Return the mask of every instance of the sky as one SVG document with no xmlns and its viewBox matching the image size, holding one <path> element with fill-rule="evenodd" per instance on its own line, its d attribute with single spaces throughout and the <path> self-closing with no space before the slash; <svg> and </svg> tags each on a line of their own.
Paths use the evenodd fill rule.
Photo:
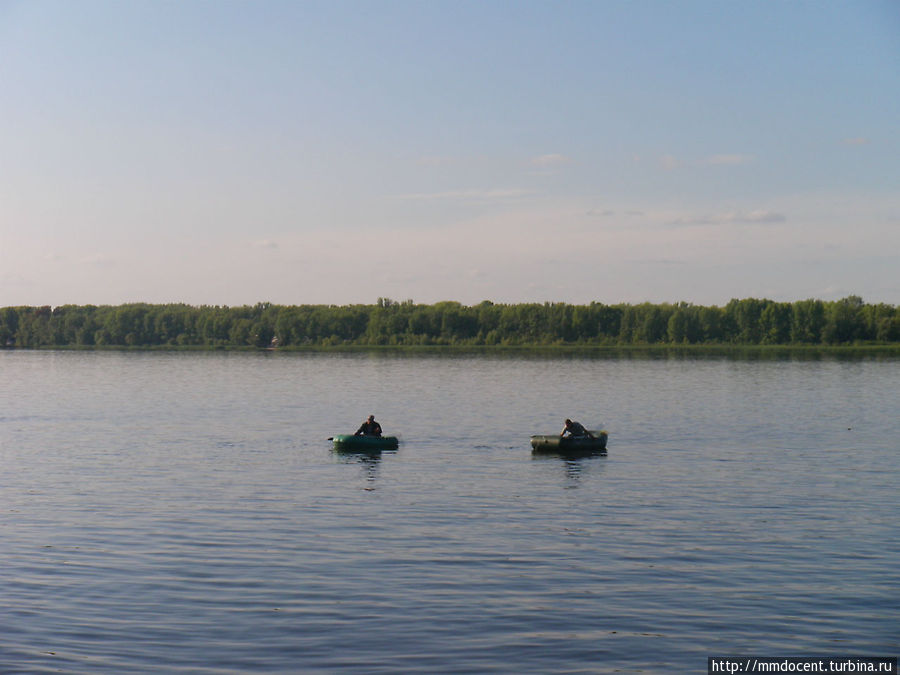
<svg viewBox="0 0 900 675">
<path fill-rule="evenodd" d="M 414 301 L 619 303 L 670 302 L 723 305 L 733 298 L 836 300 L 854 294 L 871 303 L 900 304 L 900 3 L 895 0 L 722 2 L 718 0 L 407 0 L 77 0 L 0 0 L 0 306 L 182 302 L 197 305 L 373 303 L 380 297 Z"/>
</svg>

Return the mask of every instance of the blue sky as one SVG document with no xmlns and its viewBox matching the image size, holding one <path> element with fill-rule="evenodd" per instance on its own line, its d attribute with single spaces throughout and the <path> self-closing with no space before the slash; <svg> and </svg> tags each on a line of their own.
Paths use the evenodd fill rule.
<svg viewBox="0 0 900 675">
<path fill-rule="evenodd" d="M 238 305 L 248 303 L 370 303 L 383 296 L 429 303 L 439 301 L 691 302 L 720 305 L 735 297 L 836 299 L 854 293 L 868 301 L 900 304 L 900 5 L 893 0 L 838 2 L 603 1 L 523 2 L 31 1 L 0 0 L 0 306 L 161 302 Z"/>
</svg>

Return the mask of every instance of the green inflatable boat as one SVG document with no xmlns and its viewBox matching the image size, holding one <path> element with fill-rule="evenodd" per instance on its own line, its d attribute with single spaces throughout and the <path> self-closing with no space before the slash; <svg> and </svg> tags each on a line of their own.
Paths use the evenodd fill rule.
<svg viewBox="0 0 900 675">
<path fill-rule="evenodd" d="M 600 430 L 590 430 L 593 438 L 589 436 L 571 437 L 562 437 L 558 435 L 537 435 L 531 437 L 531 443 L 534 453 L 569 455 L 586 455 L 605 452 L 608 438 L 608 432 Z"/>
<path fill-rule="evenodd" d="M 367 436 L 359 435 L 346 434 L 342 435 L 337 435 L 331 438 L 335 449 L 341 450 L 362 451 L 371 451 L 390 450 L 397 449 L 399 444 L 398 438 L 394 436 Z"/>
</svg>

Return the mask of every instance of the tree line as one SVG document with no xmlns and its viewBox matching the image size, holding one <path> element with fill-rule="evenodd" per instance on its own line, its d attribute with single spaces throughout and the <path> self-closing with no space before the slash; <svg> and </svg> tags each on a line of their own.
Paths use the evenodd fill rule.
<svg viewBox="0 0 900 675">
<path fill-rule="evenodd" d="M 753 298 L 731 300 L 725 307 L 681 303 L 601 304 L 574 305 L 565 303 L 496 304 L 487 300 L 472 307 L 450 301 L 427 305 L 381 298 L 372 305 L 277 305 L 269 303 L 235 307 L 137 303 L 114 306 L 74 305 L 0 308 L 0 346 L 26 348 L 83 346 L 248 348 L 407 345 L 477 345 L 494 346 L 714 344 L 725 345 L 834 345 L 900 342 L 900 309 L 890 304 L 867 304 L 859 297 L 851 296 L 837 301 L 803 300 L 789 303 Z"/>
</svg>

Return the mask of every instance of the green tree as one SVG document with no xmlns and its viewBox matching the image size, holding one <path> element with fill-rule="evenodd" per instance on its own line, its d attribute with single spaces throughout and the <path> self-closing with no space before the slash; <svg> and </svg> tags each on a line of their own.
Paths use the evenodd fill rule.
<svg viewBox="0 0 900 675">
<path fill-rule="evenodd" d="M 825 322 L 825 310 L 824 305 L 820 300 L 809 299 L 793 303 L 792 308 L 791 333 L 791 342 L 798 343 L 817 344 L 821 342 L 823 329 Z"/>
<path fill-rule="evenodd" d="M 14 345 L 19 326 L 19 314 L 17 309 L 12 307 L 7 307 L 0 310 L 0 347 L 9 346 Z"/>
<path fill-rule="evenodd" d="M 759 344 L 762 340 L 763 334 L 761 317 L 764 308 L 772 302 L 764 299 L 748 298 L 740 300 L 733 299 L 726 306 L 726 313 L 734 327 L 735 331 L 734 339 L 740 344 Z"/>
<path fill-rule="evenodd" d="M 771 302 L 764 307 L 760 316 L 760 324 L 761 343 L 766 344 L 787 344 L 790 340 L 791 330 L 792 308 L 791 303 L 781 303 Z"/>
<path fill-rule="evenodd" d="M 698 314 L 700 341 L 705 342 L 721 342 L 726 340 L 724 332 L 724 322 L 723 318 L 724 312 L 720 307 L 701 307 Z"/>
<path fill-rule="evenodd" d="M 841 300 L 829 304 L 826 309 L 826 321 L 823 330 L 823 340 L 830 344 L 848 343 L 860 338 L 864 330 L 861 311 L 864 301 L 858 296 L 849 296 Z"/>
</svg>

